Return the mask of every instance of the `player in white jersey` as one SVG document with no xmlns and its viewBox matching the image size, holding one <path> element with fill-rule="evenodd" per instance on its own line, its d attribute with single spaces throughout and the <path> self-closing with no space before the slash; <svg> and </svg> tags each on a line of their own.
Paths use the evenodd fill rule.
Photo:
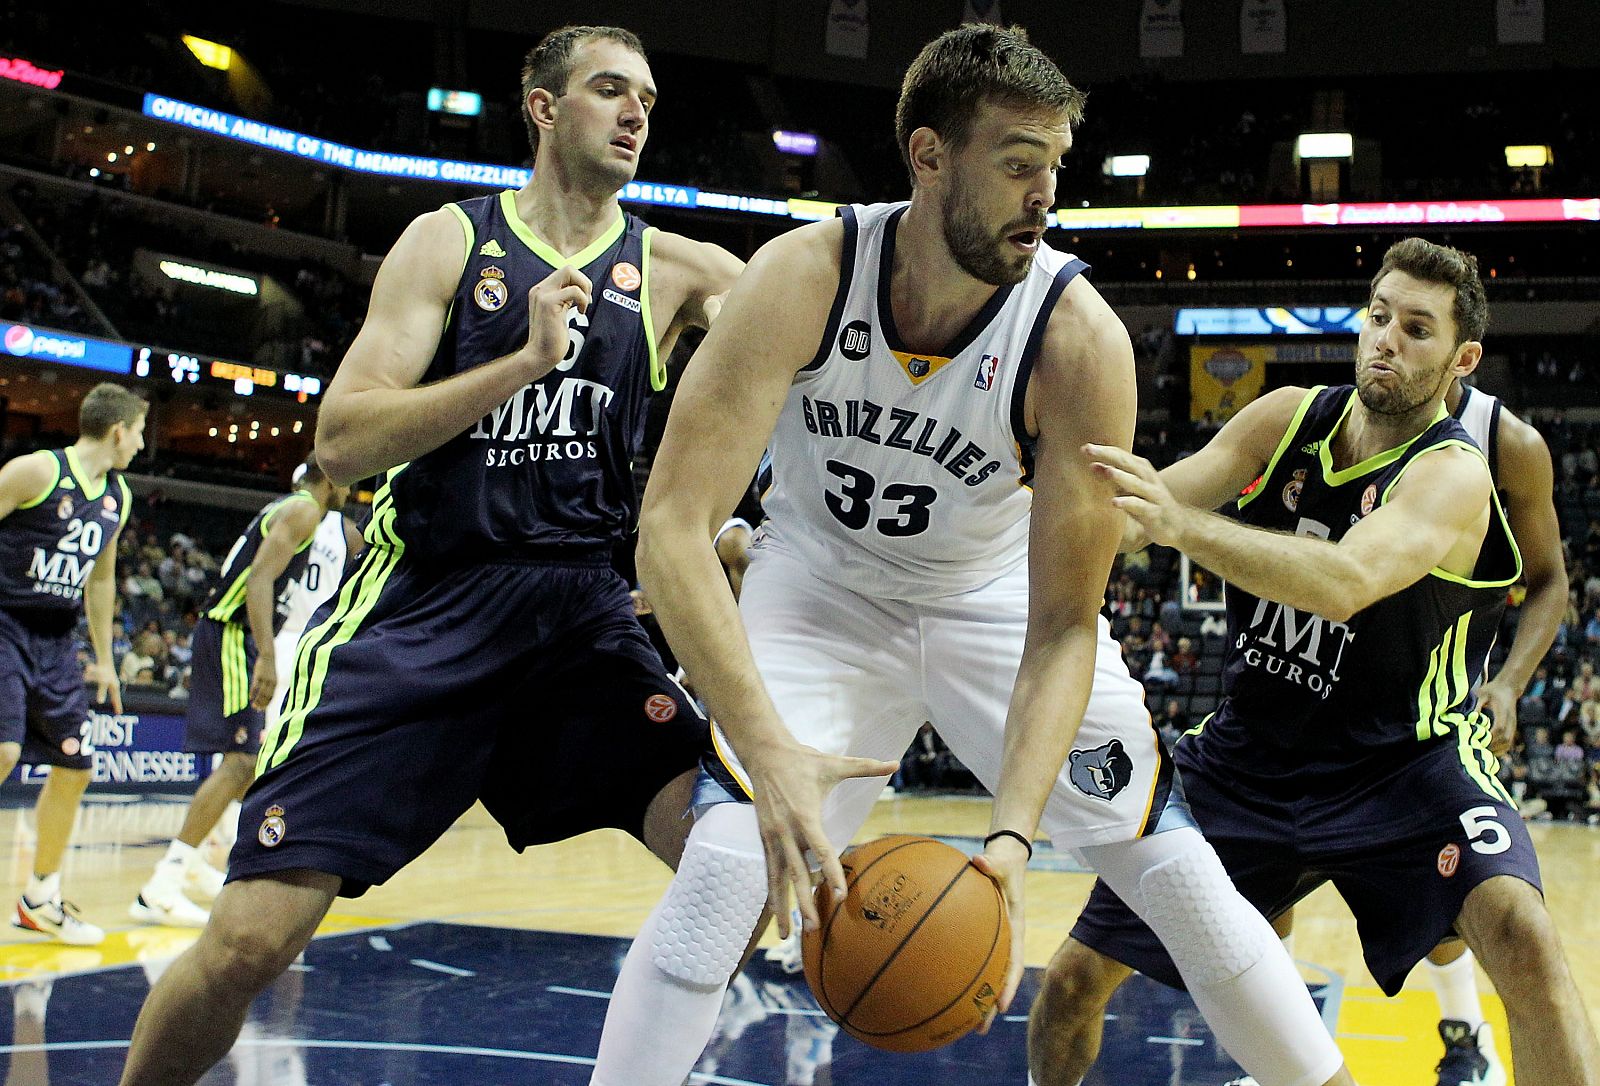
<svg viewBox="0 0 1600 1086">
<path fill-rule="evenodd" d="M 1168 759 L 1098 608 L 1124 522 L 1082 452 L 1086 442 L 1130 446 L 1135 414 L 1132 352 L 1125 329 L 1083 276 L 1083 263 L 1041 242 L 1082 96 L 1019 29 L 968 25 L 930 43 L 905 76 L 896 131 L 914 185 L 910 204 L 858 207 L 775 240 L 758 253 L 683 378 L 645 497 L 638 560 L 642 580 L 674 649 L 720 725 L 721 782 L 702 778 L 695 822 L 674 882 L 629 951 L 611 1001 L 592 1086 L 679 1086 L 712 1032 L 723 990 L 766 904 L 786 930 L 791 888 L 808 925 L 818 923 L 807 852 L 842 896 L 839 858 L 922 720 L 932 720 L 959 758 L 997 795 L 980 869 L 1001 883 L 1013 922 L 1012 967 L 992 1012 L 1007 1009 L 1023 970 L 1022 875 L 1038 828 L 1097 870 L 1161 933 L 1221 1042 L 1265 1086 L 1351 1081 L 1304 987 L 1266 922 L 1237 893 L 1188 817 Z M 710 543 L 771 437 L 767 512 L 737 609 Z"/>
<path fill-rule="evenodd" d="M 1445 397 L 1445 406 L 1484 452 L 1522 558 L 1527 591 L 1520 608 L 1515 635 L 1498 672 L 1477 688 L 1478 703 L 1494 720 L 1490 747 L 1500 756 L 1510 749 L 1516 731 L 1518 702 L 1533 673 L 1549 649 L 1567 604 L 1568 585 L 1559 522 L 1553 499 L 1553 467 L 1549 449 L 1537 430 L 1511 413 L 1498 398 L 1455 379 Z M 1438 1030 L 1445 1049 L 1437 1069 L 1439 1086 L 1501 1086 L 1506 1078 L 1490 1026 L 1486 1024 L 1477 983 L 1475 957 L 1459 938 L 1444 941 L 1424 959 L 1423 969 L 1441 1009 Z M 1292 956 L 1294 910 L 1275 919 L 1274 925 Z"/>
</svg>

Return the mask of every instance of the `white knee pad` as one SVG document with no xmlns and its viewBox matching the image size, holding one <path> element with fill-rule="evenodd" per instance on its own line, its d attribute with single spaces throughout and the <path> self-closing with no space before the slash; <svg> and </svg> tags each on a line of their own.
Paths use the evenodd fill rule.
<svg viewBox="0 0 1600 1086">
<path fill-rule="evenodd" d="M 694 985 L 721 988 L 733 975 L 765 906 L 767 895 L 765 859 L 753 808 L 731 802 L 710 808 L 698 821 L 688 840 L 675 878 L 656 913 L 650 937 L 652 963 L 666 975 Z"/>
<path fill-rule="evenodd" d="M 1271 928 L 1231 883 L 1218 857 L 1208 848 L 1186 850 L 1149 868 L 1138 880 L 1147 922 L 1157 934 L 1191 985 L 1213 985 L 1239 977 L 1263 958 L 1273 942 Z"/>
</svg>

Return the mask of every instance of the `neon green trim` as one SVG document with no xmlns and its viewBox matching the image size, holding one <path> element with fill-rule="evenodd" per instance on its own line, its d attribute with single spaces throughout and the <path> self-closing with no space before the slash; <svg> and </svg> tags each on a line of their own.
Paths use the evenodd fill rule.
<svg viewBox="0 0 1600 1086">
<path fill-rule="evenodd" d="M 1507 520 L 1496 490 L 1491 486 L 1491 502 L 1495 515 L 1490 524 L 1491 529 L 1498 525 L 1511 549 L 1514 561 L 1514 570 L 1508 578 L 1484 581 L 1461 576 L 1439 567 L 1432 568 L 1429 574 L 1443 580 L 1471 588 L 1491 588 L 1508 587 L 1521 579 L 1523 566 L 1520 550 Z M 1487 468 L 1487 461 L 1481 449 L 1469 442 L 1456 439 L 1448 439 L 1426 448 L 1403 467 L 1383 493 L 1381 502 L 1386 502 L 1391 492 L 1411 466 L 1422 456 L 1442 448 L 1455 447 L 1462 448 L 1477 456 Z"/>
<path fill-rule="evenodd" d="M 499 203 L 503 216 L 514 235 L 522 241 L 532 253 L 555 269 L 567 265 L 580 269 L 593 261 L 606 251 L 625 230 L 625 219 L 619 207 L 616 220 L 593 242 L 583 250 L 569 257 L 562 254 L 547 243 L 538 238 L 521 218 L 515 205 L 515 190 L 502 190 Z"/>
<path fill-rule="evenodd" d="M 464 231 L 465 239 L 465 245 L 461 271 L 464 273 L 473 253 L 475 238 L 475 229 L 470 219 L 461 207 L 454 203 L 444 204 L 444 209 L 453 213 Z"/>
<path fill-rule="evenodd" d="M 318 705 L 323 692 L 332 651 L 350 640 L 376 604 L 386 583 L 401 560 L 401 549 L 374 548 L 373 563 L 364 567 L 360 592 L 352 596 L 353 580 L 341 594 L 340 607 L 315 631 L 318 638 L 337 622 L 337 629 L 320 643 L 310 648 L 311 637 L 304 641 L 297 656 L 297 687 L 302 696 L 294 707 L 282 714 L 274 739 L 276 749 L 263 748 L 258 764 L 258 772 L 282 764 L 303 734 L 306 718 Z M 341 617 L 340 612 L 350 605 L 348 614 Z"/>
<path fill-rule="evenodd" d="M 1328 386 L 1317 385 L 1310 389 L 1299 405 L 1288 427 L 1262 473 L 1256 489 L 1238 499 L 1237 507 L 1240 511 L 1262 492 L 1281 458 L 1294 442 L 1305 415 L 1318 394 Z"/>
<path fill-rule="evenodd" d="M 122 508 L 118 531 L 125 527 L 131 513 L 132 499 L 131 491 L 123 476 L 119 474 L 117 480 L 122 498 Z"/>
<path fill-rule="evenodd" d="M 664 390 L 667 383 L 666 363 L 658 359 L 658 344 L 653 322 L 650 300 L 651 245 L 656 228 L 645 229 L 642 237 L 641 276 L 640 298 L 643 323 L 648 346 L 652 389 L 657 392 Z"/>
<path fill-rule="evenodd" d="M 224 623 L 221 641 L 221 650 L 224 691 L 223 716 L 229 717 L 248 707 L 249 680 L 248 671 L 248 660 L 245 649 L 243 627 L 235 623 Z"/>
<path fill-rule="evenodd" d="M 1515 801 L 1496 777 L 1500 763 L 1487 746 L 1488 722 L 1481 713 L 1475 711 L 1471 718 L 1458 714 L 1452 714 L 1449 719 L 1456 729 L 1458 755 L 1467 774 L 1487 795 L 1516 809 Z"/>
<path fill-rule="evenodd" d="M 86 473 L 81 464 L 73 447 L 66 448 L 66 456 L 71 472 L 76 479 L 85 498 L 89 500 L 99 499 L 104 493 L 107 485 L 107 476 L 101 475 L 98 489 L 91 493 L 89 483 L 86 478 Z"/>
<path fill-rule="evenodd" d="M 48 456 L 52 465 L 53 473 L 52 479 L 48 486 L 43 489 L 36 498 L 18 505 L 17 509 L 26 509 L 35 507 L 41 504 L 53 493 L 60 481 L 61 467 L 59 458 L 52 454 Z"/>
<path fill-rule="evenodd" d="M 1325 481 L 1331 486 L 1339 486 L 1384 467 L 1393 462 L 1405 453 L 1427 429 L 1449 415 L 1442 402 L 1429 426 L 1409 440 L 1400 445 L 1378 453 L 1360 462 L 1342 470 L 1335 470 L 1332 460 L 1332 448 L 1337 435 L 1346 422 L 1357 395 L 1353 388 L 1338 419 L 1318 451 Z"/>
<path fill-rule="evenodd" d="M 251 566 L 247 565 L 237 575 L 235 580 L 206 614 L 207 617 L 220 622 L 229 622 L 245 598 Z"/>
<path fill-rule="evenodd" d="M 291 500 L 302 499 L 315 502 L 315 498 L 305 491 L 296 490 L 271 504 L 264 513 L 259 526 L 260 535 L 264 539 L 268 532 L 271 519 L 279 511 Z M 300 549 L 304 549 L 303 545 Z"/>
</svg>

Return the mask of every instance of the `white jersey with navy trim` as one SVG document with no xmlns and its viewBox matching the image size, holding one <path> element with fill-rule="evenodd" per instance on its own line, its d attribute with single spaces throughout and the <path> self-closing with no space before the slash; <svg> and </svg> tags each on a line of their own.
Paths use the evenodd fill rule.
<svg viewBox="0 0 1600 1086">
<path fill-rule="evenodd" d="M 278 649 L 277 656 L 281 666 L 286 660 L 292 665 L 295 645 L 318 607 L 336 591 L 341 581 L 347 557 L 345 518 L 341 512 L 329 510 L 318 524 L 308 550 L 306 564 L 299 577 L 290 580 L 277 600 L 277 609 L 284 619 L 275 640 Z"/>
<path fill-rule="evenodd" d="M 914 600 L 952 595 L 986 584 L 1024 563 L 1027 553 L 1032 455 L 1023 420 L 1023 396 L 1051 312 L 1065 285 L 1088 266 L 1041 243 L 1024 280 L 999 290 L 942 355 L 906 351 L 895 327 L 889 295 L 896 227 L 907 203 L 845 207 L 841 278 L 822 344 L 811 364 L 797 373 L 769 444 L 770 478 L 762 478 L 767 528 L 821 576 L 854 590 L 887 598 Z"/>
<path fill-rule="evenodd" d="M 1498 398 L 1467 385 L 1463 385 L 1461 399 L 1458 403 L 1454 416 L 1484 453 L 1496 486 L 1499 487 L 1498 468 L 1498 424 L 1503 404 Z"/>
</svg>

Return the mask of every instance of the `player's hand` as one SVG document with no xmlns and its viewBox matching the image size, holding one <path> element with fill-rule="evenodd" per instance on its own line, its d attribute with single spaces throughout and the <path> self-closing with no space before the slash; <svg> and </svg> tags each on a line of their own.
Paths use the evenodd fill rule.
<svg viewBox="0 0 1600 1086">
<path fill-rule="evenodd" d="M 1517 726 L 1517 692 L 1507 685 L 1496 680 L 1484 683 L 1478 693 L 1478 708 L 1489 715 L 1492 725 L 1490 740 L 1490 750 L 1497 756 L 1502 756 L 1509 752 L 1514 742 Z"/>
<path fill-rule="evenodd" d="M 250 707 L 259 710 L 265 710 L 271 703 L 277 687 L 277 671 L 274 654 L 267 652 L 258 655 L 253 670 L 250 691 Z"/>
<path fill-rule="evenodd" d="M 113 712 L 120 714 L 123 710 L 119 676 L 110 662 L 95 661 L 85 665 L 85 682 L 96 687 L 95 704 L 105 704 L 108 700 Z"/>
<path fill-rule="evenodd" d="M 1028 853 L 1021 843 L 1009 837 L 999 837 L 990 843 L 983 853 L 974 857 L 972 863 L 980 871 L 998 884 L 1006 905 L 1011 937 L 1010 958 L 1003 988 L 990 1013 L 978 1031 L 987 1034 L 995 1019 L 1009 1010 L 1024 973 L 1024 882 Z"/>
<path fill-rule="evenodd" d="M 829 755 L 798 743 L 788 743 L 744 761 L 751 778 L 767 866 L 769 889 L 768 906 L 774 915 L 781 939 L 790 935 L 790 895 L 792 891 L 806 929 L 814 930 L 821 925 L 813 887 L 824 882 L 831 888 L 834 905 L 842 903 L 847 890 L 842 867 L 822 824 L 821 811 L 824 800 L 842 780 L 860 777 L 886 777 L 898 770 L 898 763 L 865 758 Z M 807 859 L 808 851 L 820 869 L 815 875 Z"/>
<path fill-rule="evenodd" d="M 1191 510 L 1173 496 L 1152 464 L 1147 460 L 1115 446 L 1087 444 L 1082 447 L 1096 475 L 1111 482 L 1118 492 L 1112 503 L 1135 521 L 1148 541 L 1175 547 L 1183 522 Z"/>
<path fill-rule="evenodd" d="M 528 341 L 523 353 L 529 369 L 530 381 L 538 380 L 549 373 L 562 361 L 570 345 L 568 310 L 575 309 L 581 313 L 586 313 L 592 301 L 592 284 L 588 278 L 570 265 L 564 265 L 531 288 L 528 295 L 529 323 Z"/>
</svg>

